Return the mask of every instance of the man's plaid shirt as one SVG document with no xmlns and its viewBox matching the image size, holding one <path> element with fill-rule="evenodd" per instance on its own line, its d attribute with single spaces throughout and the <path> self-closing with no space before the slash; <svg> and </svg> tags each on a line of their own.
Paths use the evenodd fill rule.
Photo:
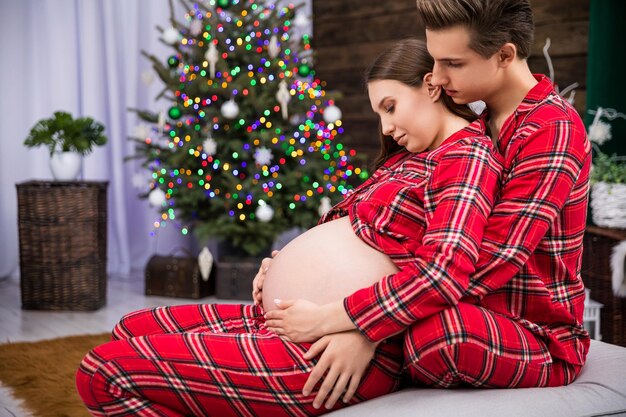
<svg viewBox="0 0 626 417">
<path fill-rule="evenodd" d="M 585 228 L 591 158 L 591 150 L 582 121 L 572 106 L 555 93 L 550 81 L 544 76 L 536 76 L 539 82 L 503 125 L 497 142 L 504 161 L 500 192 L 486 227 L 482 217 L 487 214 L 491 183 L 475 177 L 467 168 L 472 160 L 468 151 L 465 160 L 461 157 L 441 171 L 441 179 L 434 178 L 432 199 L 424 192 L 423 212 L 414 208 L 416 218 L 425 223 L 420 229 L 426 228 L 421 241 L 416 241 L 412 254 L 414 258 L 399 273 L 385 277 L 377 284 L 358 291 L 344 300 L 345 309 L 357 327 L 371 340 L 378 341 L 403 330 L 417 320 L 439 312 L 460 301 L 473 303 L 510 318 L 530 330 L 546 343 L 553 357 L 575 364 L 583 365 L 589 345 L 589 337 L 582 324 L 584 304 L 584 288 L 581 277 L 582 238 Z M 384 240 L 384 235 L 375 240 L 361 231 L 360 222 L 389 223 L 389 209 L 383 219 L 368 220 L 377 216 L 348 209 L 357 234 L 370 244 Z M 451 169 L 456 172 L 458 185 L 447 191 L 436 186 Z M 436 153 L 444 153 L 442 148 L 426 154 L 421 172 L 432 172 L 432 165 L 425 162 Z M 481 255 L 476 259 L 476 244 Z M 413 236 L 415 232 L 406 231 L 406 236 Z"/>
</svg>

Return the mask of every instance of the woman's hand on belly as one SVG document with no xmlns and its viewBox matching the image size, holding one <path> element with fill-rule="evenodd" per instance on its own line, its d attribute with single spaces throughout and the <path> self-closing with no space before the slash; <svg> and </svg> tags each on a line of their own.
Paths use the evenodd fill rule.
<svg viewBox="0 0 626 417">
<path fill-rule="evenodd" d="M 354 325 L 344 309 L 342 300 L 320 306 L 310 301 L 300 299 L 298 300 L 274 300 L 278 309 L 269 311 L 265 315 L 267 328 L 283 338 L 295 343 L 314 342 L 325 335 L 355 329 Z"/>
<path fill-rule="evenodd" d="M 262 291 L 264 282 L 265 281 L 266 273 L 269 269 L 273 260 L 273 258 L 277 256 L 279 252 L 278 250 L 274 250 L 271 254 L 272 258 L 264 258 L 261 263 L 259 270 L 255 277 L 253 281 L 253 287 L 252 294 L 253 300 L 255 305 L 262 305 L 263 297 Z"/>
</svg>

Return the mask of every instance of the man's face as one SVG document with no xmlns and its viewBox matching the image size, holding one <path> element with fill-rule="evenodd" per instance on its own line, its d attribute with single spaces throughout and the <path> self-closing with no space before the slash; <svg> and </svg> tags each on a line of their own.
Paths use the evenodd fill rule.
<svg viewBox="0 0 626 417">
<path fill-rule="evenodd" d="M 489 58 L 485 58 L 469 48 L 470 38 L 469 30 L 462 26 L 455 26 L 450 28 L 435 30 L 426 30 L 427 47 L 435 62 L 433 70 L 432 84 L 441 86 L 445 91 L 456 103 L 465 104 L 479 100 L 489 103 L 489 99 L 499 88 L 500 67 L 498 63 L 498 53 Z"/>
</svg>

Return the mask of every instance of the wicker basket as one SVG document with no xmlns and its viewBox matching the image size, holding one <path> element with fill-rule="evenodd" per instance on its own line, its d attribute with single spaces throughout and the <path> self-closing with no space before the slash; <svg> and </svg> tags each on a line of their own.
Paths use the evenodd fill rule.
<svg viewBox="0 0 626 417">
<path fill-rule="evenodd" d="M 613 228 L 626 228 L 626 184 L 600 182 L 593 184 L 591 190 L 591 196 L 590 205 L 592 209 L 592 220 L 597 226 Z"/>
<path fill-rule="evenodd" d="M 602 340 L 606 342 L 626 347 L 626 298 L 618 297 L 614 295 L 612 287 L 612 274 L 610 260 L 613 246 L 626 239 L 626 230 L 603 228 L 588 225 L 584 237 L 584 245 L 582 267 L 581 273 L 586 287 L 590 290 L 592 298 L 603 305 L 600 313 Z"/>
<path fill-rule="evenodd" d="M 31 181 L 17 184 L 20 261 L 22 309 L 68 310 L 96 310 L 106 303 L 107 200 L 106 196 L 107 182 L 54 182 Z"/>
</svg>

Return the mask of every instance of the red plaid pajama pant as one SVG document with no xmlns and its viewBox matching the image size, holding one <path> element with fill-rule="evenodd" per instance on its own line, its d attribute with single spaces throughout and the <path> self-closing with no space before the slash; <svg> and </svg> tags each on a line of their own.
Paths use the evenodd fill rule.
<svg viewBox="0 0 626 417">
<path fill-rule="evenodd" d="M 572 382 L 580 371 L 581 366 L 576 366 L 552 357 L 545 343 L 534 334 L 511 319 L 478 306 L 462 302 L 457 305 L 423 320 L 411 326 L 404 336 L 405 369 L 413 384 L 447 388 L 461 385 L 488 388 L 514 388 L 556 386 L 566 385 Z"/>
<path fill-rule="evenodd" d="M 260 308 L 248 305 L 215 305 L 199 304 L 142 310 L 125 316 L 113 331 L 113 341 L 97 347 L 87 354 L 81 363 L 76 379 L 78 391 L 85 404 L 94 416 L 165 416 L 169 417 L 196 416 L 303 416 L 319 415 L 329 410 L 313 408 L 312 403 L 316 393 L 303 397 L 302 389 L 315 363 L 301 358 L 311 344 L 295 344 L 284 341 L 266 329 Z M 402 362 L 402 341 L 397 339 L 380 345 L 351 403 L 357 403 L 395 391 L 399 385 Z M 335 408 L 345 406 L 339 400 Z"/>
</svg>

